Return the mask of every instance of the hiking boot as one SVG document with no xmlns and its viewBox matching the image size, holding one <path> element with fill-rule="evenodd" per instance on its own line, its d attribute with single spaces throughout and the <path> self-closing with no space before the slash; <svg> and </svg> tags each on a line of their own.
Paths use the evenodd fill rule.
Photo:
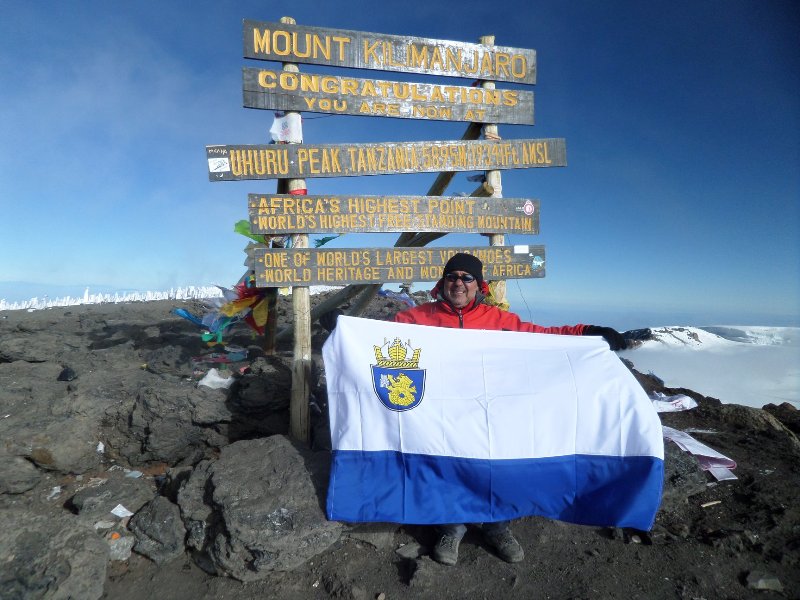
<svg viewBox="0 0 800 600">
<path fill-rule="evenodd" d="M 499 531 L 493 532 L 485 533 L 485 538 L 488 544 L 492 546 L 499 558 L 509 563 L 516 563 L 522 561 L 524 557 L 524 550 L 508 528 Z"/>
<path fill-rule="evenodd" d="M 433 550 L 432 557 L 438 563 L 449 566 L 453 566 L 457 563 L 459 546 L 461 539 L 455 536 L 444 534 L 439 540 Z"/>
</svg>

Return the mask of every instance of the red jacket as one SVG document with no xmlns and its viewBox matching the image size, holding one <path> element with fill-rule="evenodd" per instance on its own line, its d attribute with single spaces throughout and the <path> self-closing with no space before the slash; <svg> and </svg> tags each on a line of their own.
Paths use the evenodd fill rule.
<svg viewBox="0 0 800 600">
<path fill-rule="evenodd" d="M 449 303 L 443 300 L 423 304 L 395 314 L 394 322 L 456 328 L 517 331 L 525 332 L 570 335 L 582 335 L 585 325 L 579 324 L 574 326 L 544 327 L 531 323 L 522 321 L 516 314 L 502 310 L 494 306 L 485 304 L 475 301 L 469 306 L 461 310 L 454 309 Z"/>
</svg>

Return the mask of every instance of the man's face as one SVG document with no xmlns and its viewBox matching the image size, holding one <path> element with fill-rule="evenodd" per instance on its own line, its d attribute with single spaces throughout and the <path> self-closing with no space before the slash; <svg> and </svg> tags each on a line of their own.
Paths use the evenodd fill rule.
<svg viewBox="0 0 800 600">
<path fill-rule="evenodd" d="M 445 275 L 443 282 L 443 295 L 455 308 L 461 309 L 469 305 L 475 298 L 478 288 L 478 282 L 473 276 L 463 271 L 453 271 Z M 468 282 L 463 279 L 472 279 Z"/>
</svg>

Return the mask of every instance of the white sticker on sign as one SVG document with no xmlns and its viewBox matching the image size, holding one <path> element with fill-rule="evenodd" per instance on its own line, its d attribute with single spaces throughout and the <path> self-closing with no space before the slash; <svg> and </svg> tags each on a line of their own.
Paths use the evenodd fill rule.
<svg viewBox="0 0 800 600">
<path fill-rule="evenodd" d="M 529 246 L 527 245 L 514 245 L 513 250 L 514 254 L 528 254 L 529 252 Z"/>
<path fill-rule="evenodd" d="M 229 157 L 219 157 L 217 158 L 208 158 L 209 172 L 227 172 L 231 170 L 230 168 Z"/>
</svg>

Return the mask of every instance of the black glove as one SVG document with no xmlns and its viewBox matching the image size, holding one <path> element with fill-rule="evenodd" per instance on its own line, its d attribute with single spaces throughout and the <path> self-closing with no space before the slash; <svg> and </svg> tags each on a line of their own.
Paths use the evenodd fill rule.
<svg viewBox="0 0 800 600">
<path fill-rule="evenodd" d="M 627 342 L 621 334 L 613 328 L 590 325 L 584 327 L 582 335 L 597 336 L 602 336 L 609 345 L 611 350 L 614 351 L 624 349 L 627 347 Z"/>
<path fill-rule="evenodd" d="M 337 308 L 323 314 L 319 318 L 319 322 L 322 327 L 326 329 L 326 331 L 331 332 L 335 329 L 338 317 L 342 315 L 343 311 Z"/>
</svg>

